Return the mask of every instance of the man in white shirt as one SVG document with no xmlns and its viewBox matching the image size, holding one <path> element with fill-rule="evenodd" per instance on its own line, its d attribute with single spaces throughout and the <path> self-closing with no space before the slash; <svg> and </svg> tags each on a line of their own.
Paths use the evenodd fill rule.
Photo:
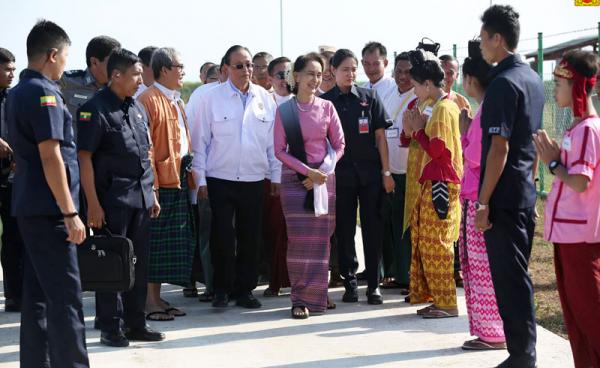
<svg viewBox="0 0 600 368">
<path fill-rule="evenodd" d="M 143 83 L 139 86 L 137 91 L 133 98 L 135 99 L 145 91 L 149 87 L 154 84 L 154 78 L 153 71 L 151 65 L 151 61 L 153 53 L 158 49 L 154 46 L 147 46 L 139 51 L 138 56 L 142 62 L 142 75 Z"/>
<path fill-rule="evenodd" d="M 403 227 L 405 192 L 408 154 L 408 147 L 400 147 L 400 133 L 403 127 L 403 113 L 410 107 L 415 104 L 417 99 L 410 78 L 411 63 L 407 52 L 399 54 L 395 59 L 394 72 L 395 88 L 386 95 L 383 102 L 385 109 L 394 124 L 386 130 L 386 136 L 388 143 L 390 170 L 396 185 L 394 192 L 388 194 L 384 201 L 383 211 L 384 223 L 383 263 L 383 287 L 408 287 L 411 252 L 410 236 L 403 234 Z"/>
<path fill-rule="evenodd" d="M 393 78 L 385 76 L 385 70 L 388 64 L 387 55 L 387 50 L 384 45 L 378 42 L 368 42 L 362 50 L 362 58 L 361 62 L 365 72 L 369 80 L 363 87 L 376 90 L 378 96 L 381 102 L 385 99 L 387 95 L 396 89 L 396 84 Z"/>
<path fill-rule="evenodd" d="M 251 83 L 253 65 L 250 52 L 247 48 L 235 44 L 226 52 L 223 63 L 228 72 L 229 80 L 215 87 L 205 97 L 200 99 L 199 109 L 200 113 L 199 126 L 193 127 L 192 144 L 194 155 L 192 169 L 195 181 L 199 187 L 198 195 L 201 200 L 209 197 L 212 213 L 211 242 L 210 247 L 214 272 L 214 292 L 213 307 L 228 307 L 229 295 L 235 293 L 237 305 L 248 308 L 259 308 L 262 304 L 251 294 L 257 283 L 258 250 L 261 238 L 262 214 L 264 195 L 264 180 L 268 177 L 272 180 L 271 195 L 278 195 L 281 176 L 281 163 L 274 157 L 273 131 L 276 106 L 272 97 L 265 89 Z M 235 230 L 232 224 L 235 216 Z"/>
</svg>

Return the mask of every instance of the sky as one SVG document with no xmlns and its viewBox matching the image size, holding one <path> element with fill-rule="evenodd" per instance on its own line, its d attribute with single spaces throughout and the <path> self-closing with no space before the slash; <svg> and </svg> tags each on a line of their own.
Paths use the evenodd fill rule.
<svg viewBox="0 0 600 368">
<path fill-rule="evenodd" d="M 43 18 L 54 21 L 66 30 L 72 41 L 67 69 L 85 68 L 85 48 L 91 38 L 98 35 L 109 35 L 119 40 L 123 47 L 135 52 L 148 45 L 174 47 L 181 53 L 186 69 L 186 81 L 198 81 L 198 68 L 205 61 L 218 62 L 228 47 L 235 44 L 246 46 L 253 52 L 266 51 L 277 57 L 281 55 L 280 18 L 280 0 L 169 1 L 147 0 L 79 0 L 0 0 L 2 19 L 0 23 L 0 46 L 11 50 L 16 56 L 18 69 L 26 67 L 26 38 L 29 31 L 38 19 Z M 379 41 L 387 47 L 389 54 L 414 49 L 423 37 L 428 37 L 441 44 L 441 53 L 452 53 L 452 45 L 457 43 L 459 60 L 467 56 L 467 42 L 479 34 L 481 13 L 490 5 L 490 0 L 419 0 L 410 2 L 403 0 L 283 0 L 283 54 L 293 60 L 300 54 L 317 50 L 319 45 L 330 45 L 340 48 L 349 48 L 358 55 L 367 41 Z M 523 53 L 537 49 L 537 32 L 547 35 L 594 28 L 590 30 L 543 38 L 545 47 L 567 40 L 588 35 L 597 35 L 600 18 L 600 7 L 576 7 L 573 0 L 552 0 L 540 1 L 523 0 L 515 1 L 492 2 L 512 5 L 520 14 L 522 41 L 518 48 Z"/>
</svg>

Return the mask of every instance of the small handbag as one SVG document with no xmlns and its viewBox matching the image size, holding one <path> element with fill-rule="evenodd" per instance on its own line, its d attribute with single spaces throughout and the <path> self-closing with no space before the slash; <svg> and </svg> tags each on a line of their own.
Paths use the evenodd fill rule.
<svg viewBox="0 0 600 368">
<path fill-rule="evenodd" d="M 124 236 L 114 235 L 105 227 L 101 232 L 87 237 L 85 241 L 77 247 L 77 251 L 80 273 L 82 290 L 87 291 L 114 292 L 124 292 L 132 289 L 135 281 L 135 268 L 136 258 L 134 253 L 132 241 Z"/>
</svg>

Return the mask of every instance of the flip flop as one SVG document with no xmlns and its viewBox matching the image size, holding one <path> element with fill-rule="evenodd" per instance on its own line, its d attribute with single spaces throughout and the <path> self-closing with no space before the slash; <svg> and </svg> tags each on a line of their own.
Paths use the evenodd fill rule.
<svg viewBox="0 0 600 368">
<path fill-rule="evenodd" d="M 484 341 L 479 338 L 467 341 L 460 347 L 464 350 L 503 350 L 507 348 L 506 343 L 504 342 L 499 342 L 495 343 L 489 342 Z"/>
<path fill-rule="evenodd" d="M 435 308 L 433 308 L 421 315 L 425 319 L 436 319 L 447 318 L 458 317 L 458 312 L 454 313 L 449 312 L 441 309 Z"/>
<path fill-rule="evenodd" d="M 146 316 L 146 320 L 159 322 L 170 321 L 174 320 L 174 316 L 170 314 L 165 311 L 153 311 L 155 312 L 148 313 Z M 163 316 L 167 316 L 171 318 L 156 318 L 151 316 L 158 316 L 158 315 Z"/>
<path fill-rule="evenodd" d="M 185 312 L 177 308 L 173 307 L 170 307 L 166 309 L 165 310 L 166 313 L 175 317 L 179 317 L 187 315 L 186 314 Z"/>
<path fill-rule="evenodd" d="M 307 319 L 309 316 L 309 312 L 307 308 L 302 306 L 296 306 L 291 308 L 291 312 L 293 320 L 294 319 Z M 300 314 L 293 313 L 295 309 L 301 309 L 303 312 Z"/>
<path fill-rule="evenodd" d="M 432 306 L 434 305 L 430 305 L 428 306 L 417 310 L 417 315 L 421 316 L 427 313 L 436 307 Z"/>
</svg>

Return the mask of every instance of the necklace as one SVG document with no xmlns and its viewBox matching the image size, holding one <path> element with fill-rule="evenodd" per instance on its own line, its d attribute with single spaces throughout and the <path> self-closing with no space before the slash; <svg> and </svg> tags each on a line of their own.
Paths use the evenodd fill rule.
<svg viewBox="0 0 600 368">
<path fill-rule="evenodd" d="M 305 109 L 301 108 L 300 104 L 295 96 L 294 99 L 296 103 L 298 110 L 303 112 L 307 112 L 311 111 L 312 108 L 314 104 L 315 100 L 314 96 L 313 95 L 312 101 L 309 108 L 307 109 Z"/>
</svg>

